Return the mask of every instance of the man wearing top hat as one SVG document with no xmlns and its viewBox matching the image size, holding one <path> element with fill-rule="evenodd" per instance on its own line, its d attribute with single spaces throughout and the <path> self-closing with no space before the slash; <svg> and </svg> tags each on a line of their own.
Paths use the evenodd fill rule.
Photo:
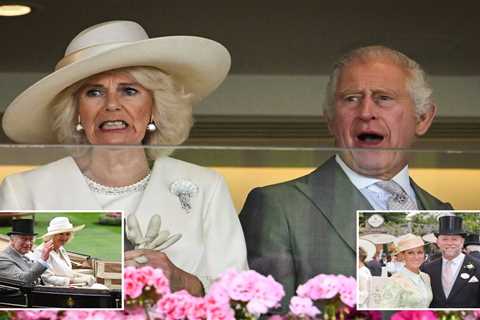
<svg viewBox="0 0 480 320">
<path fill-rule="evenodd" d="M 33 246 L 35 233 L 34 232 L 34 221 L 31 219 L 18 219 L 16 220 L 12 220 L 12 231 L 7 234 L 10 236 L 10 244 L 5 250 L 0 253 L 0 277 L 22 281 L 27 284 L 35 284 L 43 272 L 47 269 L 47 265 L 45 261 L 49 258 L 50 252 L 53 248 L 53 242 L 51 241 L 45 244 L 39 261 L 35 262 L 24 256 L 31 251 Z"/>
<path fill-rule="evenodd" d="M 443 216 L 439 218 L 439 230 L 435 235 L 437 238 L 437 244 L 442 254 L 442 257 L 424 265 L 423 271 L 430 275 L 433 294 L 433 299 L 430 305 L 431 308 L 480 308 L 480 263 L 475 259 L 462 253 L 464 242 L 465 233 L 462 228 L 462 218 L 458 216 Z"/>
<path fill-rule="evenodd" d="M 464 246 L 465 252 L 472 257 L 480 261 L 480 235 L 475 233 L 471 233 L 466 236 Z"/>
</svg>

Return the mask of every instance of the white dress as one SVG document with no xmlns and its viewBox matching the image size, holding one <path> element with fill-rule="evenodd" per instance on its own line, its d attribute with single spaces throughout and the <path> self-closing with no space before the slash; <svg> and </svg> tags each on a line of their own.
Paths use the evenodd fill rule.
<svg viewBox="0 0 480 320">
<path fill-rule="evenodd" d="M 382 308 L 398 309 L 411 308 L 428 308 L 433 298 L 429 274 L 420 271 L 418 274 L 412 272 L 406 268 L 403 268 L 391 276 L 386 284 L 383 291 L 381 305 Z"/>
<path fill-rule="evenodd" d="M 370 270 L 369 270 L 365 265 L 358 269 L 357 274 L 358 288 L 359 292 L 358 301 L 358 307 L 361 308 L 365 308 L 369 307 L 367 305 L 369 293 L 369 282 L 372 277 Z"/>
<path fill-rule="evenodd" d="M 40 276 L 46 285 L 61 286 L 67 286 L 72 283 L 75 277 L 81 277 L 85 279 L 90 276 L 83 275 L 73 271 L 71 262 L 66 251 L 62 246 L 56 251 L 52 250 L 47 261 L 48 269 Z M 28 255 L 32 260 L 36 260 L 40 259 L 42 250 L 44 245 L 43 243 L 36 248 L 32 253 Z M 93 283 L 89 283 L 90 286 Z"/>
<path fill-rule="evenodd" d="M 156 160 L 151 172 L 151 176 L 146 188 L 133 205 L 128 205 L 120 199 L 102 206 L 95 194 L 90 190 L 85 179 L 73 158 L 67 157 L 36 169 L 6 177 L 0 186 L 0 210 L 110 210 L 114 211 L 125 210 L 127 214 L 135 214 L 140 222 L 143 233 L 152 215 L 159 214 L 162 219 L 161 230 L 167 230 L 171 233 L 180 233 L 182 238 L 164 251 L 176 266 L 198 277 L 206 289 L 218 275 L 230 267 L 239 270 L 247 269 L 246 248 L 242 230 L 226 184 L 221 176 L 212 170 L 168 157 L 163 157 Z M 170 190 L 172 183 L 186 181 L 198 187 L 198 191 L 191 199 L 191 210 L 187 213 L 182 207 L 179 197 Z"/>
</svg>

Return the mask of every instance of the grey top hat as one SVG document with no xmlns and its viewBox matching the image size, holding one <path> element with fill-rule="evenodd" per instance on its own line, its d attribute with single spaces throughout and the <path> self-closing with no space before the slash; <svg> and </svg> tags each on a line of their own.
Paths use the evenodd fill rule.
<svg viewBox="0 0 480 320">
<path fill-rule="evenodd" d="M 12 220 L 12 231 L 6 234 L 9 235 L 22 235 L 33 236 L 38 234 L 34 232 L 34 220 L 30 219 L 14 219 L 16 220 Z"/>
<path fill-rule="evenodd" d="M 464 246 L 465 247 L 469 245 L 480 245 L 480 235 L 476 233 L 471 233 L 466 236 Z"/>
<path fill-rule="evenodd" d="M 435 236 L 438 237 L 438 235 L 460 235 L 464 237 L 465 237 L 466 233 L 463 229 L 462 226 L 463 220 L 461 217 L 457 216 L 452 216 L 448 215 L 450 216 L 443 216 L 438 219 L 439 223 L 439 227 L 438 232 L 435 233 Z"/>
</svg>

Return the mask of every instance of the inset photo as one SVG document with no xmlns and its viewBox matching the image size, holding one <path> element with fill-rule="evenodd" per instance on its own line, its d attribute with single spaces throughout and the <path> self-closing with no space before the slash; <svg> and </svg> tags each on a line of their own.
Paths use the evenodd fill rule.
<svg viewBox="0 0 480 320">
<path fill-rule="evenodd" d="M 359 310 L 448 309 L 480 309 L 480 211 L 357 211 L 357 297 Z"/>
<path fill-rule="evenodd" d="M 122 309 L 123 233 L 122 212 L 96 211 L 0 211 L 0 308 L 9 309 L 32 308 L 46 308 L 69 309 L 73 308 Z"/>
</svg>

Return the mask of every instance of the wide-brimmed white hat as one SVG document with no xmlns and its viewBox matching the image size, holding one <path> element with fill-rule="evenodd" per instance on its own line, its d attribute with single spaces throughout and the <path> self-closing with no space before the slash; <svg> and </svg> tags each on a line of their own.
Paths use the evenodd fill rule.
<svg viewBox="0 0 480 320">
<path fill-rule="evenodd" d="M 359 239 L 358 242 L 358 246 L 364 250 L 367 256 L 366 257 L 365 261 L 371 261 L 374 256 L 376 252 L 376 248 L 374 244 L 371 242 L 367 240 L 363 239 Z"/>
<path fill-rule="evenodd" d="M 398 237 L 398 241 L 396 241 L 395 248 L 395 252 L 392 254 L 396 255 L 401 252 L 415 248 L 420 247 L 424 247 L 425 243 L 421 237 L 410 233 Z"/>
<path fill-rule="evenodd" d="M 186 92 L 192 94 L 192 102 L 197 103 L 208 95 L 220 85 L 225 78 L 230 68 L 231 60 L 228 50 L 220 44 L 210 39 L 191 36 L 169 36 L 154 38 L 149 38 L 144 29 L 137 23 L 130 21 L 111 21 L 95 25 L 81 32 L 71 41 L 66 50 L 65 55 L 58 63 L 54 72 L 41 79 L 23 92 L 8 106 L 3 117 L 3 128 L 8 137 L 15 141 L 23 143 L 58 143 L 52 129 L 52 112 L 46 108 L 59 92 L 77 82 L 99 73 L 114 69 L 135 66 L 148 66 L 160 69 L 171 76 L 184 87 Z"/>
<path fill-rule="evenodd" d="M 72 225 L 67 217 L 54 217 L 49 223 L 46 234 L 42 235 L 42 238 L 44 238 L 52 236 L 56 234 L 68 232 L 75 232 L 80 230 L 84 228 L 85 226 L 86 225 L 75 226 L 75 227 Z"/>
<path fill-rule="evenodd" d="M 363 239 L 367 240 L 375 244 L 385 244 L 389 243 L 394 242 L 395 238 L 395 236 L 389 234 L 379 233 L 371 233 L 373 234 L 369 234 L 361 235 L 360 238 Z"/>
</svg>

